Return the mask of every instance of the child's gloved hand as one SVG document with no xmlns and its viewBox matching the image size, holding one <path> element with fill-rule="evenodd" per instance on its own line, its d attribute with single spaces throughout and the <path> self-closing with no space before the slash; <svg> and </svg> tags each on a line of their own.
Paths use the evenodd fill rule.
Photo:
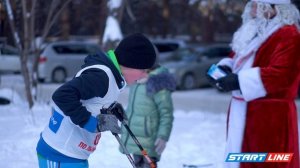
<svg viewBox="0 0 300 168">
<path fill-rule="evenodd" d="M 104 108 L 100 110 L 102 114 L 111 114 L 115 115 L 118 120 L 122 122 L 125 121 L 125 122 L 128 121 L 128 118 L 122 105 L 119 103 L 115 101 L 115 102 L 111 104 L 108 108 Z"/>
<path fill-rule="evenodd" d="M 118 124 L 118 120 L 115 115 L 109 114 L 101 114 L 97 115 L 98 124 L 97 125 L 97 131 L 99 132 L 112 131 L 110 132 L 115 133 L 120 134 L 121 133 L 121 129 Z"/>
<path fill-rule="evenodd" d="M 164 150 L 166 146 L 167 141 L 164 140 L 160 138 L 157 138 L 155 142 L 155 150 L 159 156 L 160 155 L 161 155 Z"/>
</svg>

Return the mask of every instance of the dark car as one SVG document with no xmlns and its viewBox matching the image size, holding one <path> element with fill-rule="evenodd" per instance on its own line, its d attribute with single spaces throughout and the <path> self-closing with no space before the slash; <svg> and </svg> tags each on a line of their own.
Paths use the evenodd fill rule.
<svg viewBox="0 0 300 168">
<path fill-rule="evenodd" d="M 188 89 L 193 89 L 201 86 L 205 86 L 209 84 L 206 78 L 206 72 L 211 65 L 216 63 L 222 59 L 230 54 L 231 50 L 228 44 L 215 44 L 213 45 L 208 45 L 196 48 L 197 47 L 189 48 L 191 47 L 186 47 L 176 50 L 168 60 L 164 63 L 162 63 L 176 78 L 178 88 L 183 90 Z"/>
<path fill-rule="evenodd" d="M 158 52 L 159 53 L 158 60 L 161 63 L 168 61 L 174 52 L 181 48 L 186 47 L 186 43 L 185 42 L 181 40 L 177 40 L 173 39 L 174 40 L 168 39 L 161 40 L 155 39 L 157 40 L 152 40 L 152 43 L 155 45 Z"/>
</svg>

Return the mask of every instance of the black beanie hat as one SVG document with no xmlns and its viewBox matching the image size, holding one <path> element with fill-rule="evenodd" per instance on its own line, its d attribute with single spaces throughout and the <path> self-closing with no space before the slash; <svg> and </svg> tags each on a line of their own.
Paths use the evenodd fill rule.
<svg viewBox="0 0 300 168">
<path fill-rule="evenodd" d="M 156 53 L 153 45 L 148 38 L 143 35 L 144 34 L 137 33 L 128 36 L 121 41 L 115 50 L 115 54 L 119 64 L 126 67 L 136 69 L 147 69 L 151 68 L 154 64 L 156 60 Z"/>
</svg>

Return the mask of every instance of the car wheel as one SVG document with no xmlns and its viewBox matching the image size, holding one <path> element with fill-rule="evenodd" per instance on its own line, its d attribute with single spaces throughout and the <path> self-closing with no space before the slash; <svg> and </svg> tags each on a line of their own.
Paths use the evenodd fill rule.
<svg viewBox="0 0 300 168">
<path fill-rule="evenodd" d="M 66 72 L 64 68 L 57 68 L 53 70 L 52 75 L 52 81 L 56 83 L 60 83 L 65 82 L 66 78 L 67 77 Z"/>
<path fill-rule="evenodd" d="M 184 76 L 182 79 L 181 85 L 181 89 L 186 90 L 192 89 L 196 87 L 196 80 L 193 74 L 189 73 L 185 75 Z"/>
<path fill-rule="evenodd" d="M 41 78 L 38 78 L 38 82 L 43 83 L 45 83 L 45 79 Z"/>
</svg>

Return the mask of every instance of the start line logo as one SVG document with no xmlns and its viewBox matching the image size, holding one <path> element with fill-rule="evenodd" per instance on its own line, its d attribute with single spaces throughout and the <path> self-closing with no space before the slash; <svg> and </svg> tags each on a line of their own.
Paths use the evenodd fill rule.
<svg viewBox="0 0 300 168">
<path fill-rule="evenodd" d="M 227 157 L 226 162 L 290 162 L 292 158 L 293 154 L 294 153 L 229 153 Z"/>
</svg>

